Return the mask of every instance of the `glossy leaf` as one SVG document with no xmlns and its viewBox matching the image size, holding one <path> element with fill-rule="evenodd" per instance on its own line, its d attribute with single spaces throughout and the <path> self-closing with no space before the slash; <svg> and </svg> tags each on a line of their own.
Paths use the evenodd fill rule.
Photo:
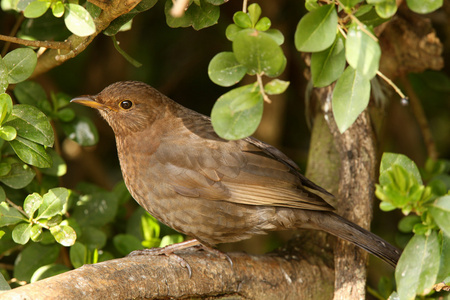
<svg viewBox="0 0 450 300">
<path fill-rule="evenodd" d="M 50 156 L 46 152 L 44 147 L 34 142 L 24 138 L 17 136 L 15 139 L 9 142 L 14 151 L 21 160 L 26 163 L 40 168 L 48 168 L 52 166 L 52 161 Z"/>
<path fill-rule="evenodd" d="M 234 24 L 229 24 L 226 29 L 225 34 L 228 40 L 233 41 L 238 32 L 239 32 L 243 29 L 238 26 Z"/>
<path fill-rule="evenodd" d="M 295 34 L 295 45 L 298 51 L 307 52 L 316 52 L 325 50 L 332 45 L 336 37 L 336 32 L 338 23 L 338 19 L 334 3 L 320 7 L 306 14 L 300 21 L 297 26 Z"/>
<path fill-rule="evenodd" d="M 46 100 L 47 96 L 45 91 L 40 84 L 33 81 L 25 81 L 16 85 L 13 91 L 16 98 L 19 103 L 24 104 L 35 105 L 41 101 Z"/>
<path fill-rule="evenodd" d="M 94 34 L 96 29 L 95 24 L 93 19 L 87 10 L 83 7 L 77 4 L 73 3 L 66 3 L 65 6 L 64 21 L 68 29 L 73 33 L 77 35 L 82 37 L 87 36 Z"/>
<path fill-rule="evenodd" d="M 252 26 L 252 22 L 248 14 L 241 11 L 239 11 L 234 14 L 233 19 L 234 23 L 238 26 L 242 28 L 251 28 Z"/>
<path fill-rule="evenodd" d="M 87 259 L 87 255 L 88 251 L 86 247 L 86 246 L 79 242 L 75 242 L 73 246 L 71 246 L 69 255 L 70 259 L 71 262 L 74 267 L 74 268 L 78 268 L 84 265 Z"/>
<path fill-rule="evenodd" d="M 38 193 L 32 193 L 34 194 L 29 194 L 25 199 L 23 208 L 30 218 L 32 218 L 34 217 L 34 213 L 38 210 L 41 205 L 42 205 L 43 199 Z"/>
<path fill-rule="evenodd" d="M 37 108 L 33 106 L 25 104 L 15 105 L 10 116 L 5 124 L 6 125 L 14 127 L 17 131 L 18 136 L 42 145 L 50 147 L 53 146 L 54 140 L 54 134 L 53 129 L 47 116 Z"/>
<path fill-rule="evenodd" d="M 381 49 L 378 43 L 357 25 L 352 25 L 348 31 L 345 49 L 346 59 L 350 66 L 357 70 L 360 75 L 370 80 L 375 76 L 378 70 L 381 53 Z M 366 32 L 370 29 L 366 28 Z"/>
<path fill-rule="evenodd" d="M 38 212 L 37 219 L 43 219 L 52 217 L 58 214 L 64 214 L 64 207 L 68 200 L 69 195 L 69 191 L 65 188 L 54 188 L 49 190 L 46 194 L 43 195 L 43 201 L 40 207 Z"/>
<path fill-rule="evenodd" d="M 282 45 L 284 42 L 284 35 L 279 30 L 275 29 L 270 29 L 264 32 L 269 35 L 278 45 Z"/>
<path fill-rule="evenodd" d="M 93 226 L 84 226 L 86 227 L 82 227 L 82 232 L 77 240 L 87 247 L 87 249 L 92 251 L 96 249 L 101 249 L 106 246 L 107 241 L 107 237 L 104 231 Z"/>
<path fill-rule="evenodd" d="M 256 85 L 252 84 L 234 89 L 223 95 L 216 101 L 211 114 L 212 124 L 217 134 L 223 138 L 233 140 L 240 139 L 249 136 L 254 133 L 259 124 L 262 117 L 263 105 L 263 98 L 258 90 Z"/>
<path fill-rule="evenodd" d="M 11 171 L 7 175 L 0 177 L 0 181 L 6 185 L 14 189 L 19 189 L 23 188 L 29 184 L 32 180 L 34 178 L 35 174 L 34 170 L 27 165 L 21 162 L 11 163 Z"/>
<path fill-rule="evenodd" d="M 30 232 L 32 224 L 30 223 L 21 223 L 17 225 L 13 229 L 12 233 L 12 237 L 14 241 L 18 244 L 24 245 L 25 244 L 29 241 L 30 237 Z"/>
<path fill-rule="evenodd" d="M 59 254 L 60 248 L 59 244 L 44 245 L 37 243 L 30 243 L 18 256 L 15 262 L 15 268 L 14 266 L 13 276 L 19 280 L 29 282 L 34 272 L 41 267 L 55 262 Z"/>
<path fill-rule="evenodd" d="M 1 272 L 0 274 L 0 292 L 10 290 L 11 288 L 8 283 L 4 277 L 4 276 Z M 1 235 L 0 237 L 1 239 Z"/>
<path fill-rule="evenodd" d="M 2 58 L 0 56 L 0 93 L 4 93 L 6 90 L 9 84 L 8 81 L 8 70 Z"/>
<path fill-rule="evenodd" d="M 123 255 L 127 255 L 131 252 L 137 250 L 141 250 L 145 248 L 141 245 L 141 241 L 134 236 L 132 235 L 122 234 L 118 234 L 113 238 L 113 242 L 115 247 L 119 252 L 119 253 Z"/>
<path fill-rule="evenodd" d="M 1 95 L 0 93 L 0 124 L 3 124 L 5 119 L 9 118 L 7 117 L 11 114 L 13 107 L 13 105 L 11 97 L 7 94 L 6 93 L 2 93 Z"/>
<path fill-rule="evenodd" d="M 57 226 L 52 226 L 50 229 L 51 234 L 52 234 L 57 242 L 62 245 L 66 247 L 72 246 L 75 242 L 77 237 L 75 232 L 73 228 L 69 226 L 65 225 L 55 225 Z"/>
<path fill-rule="evenodd" d="M 64 5 L 62 1 L 57 1 L 52 3 L 52 13 L 55 17 L 59 18 L 63 16 L 65 11 L 65 9 Z"/>
<path fill-rule="evenodd" d="M 0 177 L 3 176 L 7 175 L 11 170 L 11 164 L 9 163 L 1 162 L 0 165 Z M 0 202 L 4 201 L 0 195 Z M 4 193 L 4 191 L 1 191 L 1 188 L 0 190 L 0 194 Z"/>
<path fill-rule="evenodd" d="M 16 224 L 22 221 L 26 221 L 26 219 L 17 209 L 10 206 L 5 202 L 1 202 L 0 205 L 0 227 L 4 227 L 3 226 Z"/>
<path fill-rule="evenodd" d="M 266 33 L 251 29 L 247 29 L 239 32 L 234 39 L 233 44 L 233 51 L 238 62 L 247 68 L 250 74 L 256 74 L 254 73 L 264 74 L 270 77 L 275 77 L 279 75 L 283 72 L 286 65 L 286 59 L 280 46 Z"/>
<path fill-rule="evenodd" d="M 430 207 L 430 213 L 434 219 L 434 220 L 439 227 L 446 235 L 450 237 L 450 196 L 446 194 L 446 196 L 441 197 L 436 200 L 432 207 Z"/>
<path fill-rule="evenodd" d="M 368 105 L 370 96 L 370 82 L 367 78 L 363 77 L 360 73 L 349 66 L 338 80 L 333 93 L 332 104 L 333 114 L 339 130 L 342 133 L 352 125 L 359 115 Z"/>
<path fill-rule="evenodd" d="M 80 200 L 75 207 L 72 215 L 77 221 L 80 226 L 94 226 L 99 227 L 104 225 L 112 221 L 117 213 L 118 201 L 117 197 L 113 194 L 109 192 L 94 192 L 93 194 L 81 196 Z"/>
<path fill-rule="evenodd" d="M 8 80 L 9 84 L 13 84 L 18 83 L 25 80 L 30 77 L 34 70 L 37 63 L 37 58 L 36 54 L 32 49 L 28 48 L 18 48 L 8 53 L 3 59 L 4 64 L 8 70 Z"/>
<path fill-rule="evenodd" d="M 449 281 L 450 273 L 450 268 L 448 267 L 450 264 L 450 236 L 444 234 L 443 233 L 442 238 L 441 259 L 439 272 L 438 275 L 436 282 L 443 282 L 443 281 L 447 282 Z"/>
<path fill-rule="evenodd" d="M 218 85 L 227 87 L 233 85 L 237 83 L 243 78 L 246 73 L 247 69 L 237 61 L 233 52 L 221 52 L 214 56 L 210 63 L 208 67 L 208 74 L 211 80 Z"/>
<path fill-rule="evenodd" d="M 275 95 L 283 93 L 288 87 L 290 82 L 277 79 L 273 79 L 273 80 L 266 84 L 264 87 L 265 92 L 270 95 Z"/>
<path fill-rule="evenodd" d="M 357 4 L 363 0 L 341 0 L 340 3 L 346 7 L 351 8 L 355 6 Z"/>
<path fill-rule="evenodd" d="M 413 11 L 417 13 L 423 14 L 430 13 L 436 10 L 441 7 L 442 7 L 443 3 L 443 0 L 406 0 L 406 2 L 409 8 Z"/>
<path fill-rule="evenodd" d="M 254 27 L 258 21 L 261 15 L 262 11 L 260 6 L 256 3 L 253 3 L 249 5 L 247 9 L 248 10 L 248 14 L 251 20 L 251 26 Z"/>
<path fill-rule="evenodd" d="M 33 1 L 25 8 L 24 12 L 24 16 L 27 18 L 37 18 L 41 16 L 47 11 L 50 6 L 51 1 Z"/>
<path fill-rule="evenodd" d="M 344 41 L 340 35 L 335 41 L 331 47 L 323 51 L 319 52 L 312 53 L 311 58 L 311 74 L 313 83 L 315 87 L 324 87 L 329 85 L 339 78 L 344 71 L 346 63 Z"/>
<path fill-rule="evenodd" d="M 34 272 L 30 280 L 30 283 L 32 283 L 43 279 L 61 274 L 70 270 L 67 266 L 60 264 L 50 264 L 41 267 Z"/>
<path fill-rule="evenodd" d="M 269 18 L 265 17 L 263 17 L 256 23 L 255 28 L 256 30 L 263 31 L 267 31 L 271 26 L 271 22 Z"/>
<path fill-rule="evenodd" d="M 11 141 L 15 139 L 17 135 L 17 132 L 15 128 L 11 126 L 2 126 L 4 127 L 0 127 L 0 138 L 7 141 Z"/>
<path fill-rule="evenodd" d="M 382 18 L 386 19 L 390 18 L 395 15 L 397 11 L 397 7 L 396 0 L 386 0 L 384 1 L 378 2 L 374 2 L 375 6 L 375 9 L 378 15 Z M 373 1 L 368 1 L 369 4 Z"/>
<path fill-rule="evenodd" d="M 191 4 L 182 17 L 175 18 L 170 14 L 170 10 L 172 6 L 172 0 L 167 0 L 166 2 L 165 9 L 166 21 L 169 27 L 187 27 L 192 26 L 195 30 L 199 30 L 216 24 L 220 15 L 220 8 L 207 2 L 204 0 L 199 0 L 200 5 L 196 5 L 195 2 Z"/>
<path fill-rule="evenodd" d="M 124 25 L 128 23 L 138 14 L 147 10 L 151 9 L 157 2 L 157 0 L 143 0 L 138 3 L 130 12 L 120 16 L 112 21 L 110 25 L 108 27 L 103 33 L 108 36 L 111 36 L 115 35 L 120 31 L 122 31 Z"/>
<path fill-rule="evenodd" d="M 76 116 L 74 120 L 69 123 L 62 123 L 62 127 L 65 133 L 68 137 L 76 142 L 82 146 L 90 146 L 95 145 L 98 141 L 98 132 L 93 122 L 89 118 L 80 116 Z"/>
<path fill-rule="evenodd" d="M 415 235 L 409 242 L 404 250 L 396 268 L 395 275 L 397 285 L 397 289 L 400 299 L 414 299 L 416 294 L 424 294 L 428 293 L 436 282 L 436 278 L 439 270 L 440 260 L 440 254 L 438 238 L 436 232 L 433 230 L 429 236 L 421 235 Z"/>
<path fill-rule="evenodd" d="M 421 176 L 418 168 L 416 164 L 409 158 L 406 155 L 393 153 L 385 152 L 382 157 L 380 165 L 380 172 L 379 181 L 381 185 L 385 185 L 390 183 L 391 181 L 387 173 L 387 172 L 391 170 L 393 165 L 399 165 L 409 172 L 413 176 L 419 185 L 423 184 Z"/>
<path fill-rule="evenodd" d="M 47 148 L 46 151 L 50 156 L 52 161 L 52 166 L 49 168 L 43 168 L 39 169 L 43 174 L 60 177 L 61 176 L 65 175 L 67 171 L 67 166 L 65 162 L 62 158 L 62 157 L 57 154 L 56 151 L 51 148 Z"/>
</svg>

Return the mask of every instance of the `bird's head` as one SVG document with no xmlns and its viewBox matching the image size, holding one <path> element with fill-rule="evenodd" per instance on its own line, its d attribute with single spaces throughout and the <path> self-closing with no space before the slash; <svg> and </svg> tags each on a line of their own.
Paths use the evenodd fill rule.
<svg viewBox="0 0 450 300">
<path fill-rule="evenodd" d="M 97 109 L 112 128 L 116 134 L 139 131 L 149 126 L 158 118 L 164 116 L 165 103 L 168 99 L 155 89 L 144 83 L 135 81 L 124 81 L 115 83 L 107 87 L 98 94 L 91 96 L 84 96 L 76 97 L 70 101 Z"/>
</svg>

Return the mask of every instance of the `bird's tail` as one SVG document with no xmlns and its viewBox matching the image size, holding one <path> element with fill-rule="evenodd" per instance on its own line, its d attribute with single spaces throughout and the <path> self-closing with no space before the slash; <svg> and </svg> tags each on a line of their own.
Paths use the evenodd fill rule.
<svg viewBox="0 0 450 300">
<path fill-rule="evenodd" d="M 378 236 L 347 220 L 332 212 L 325 212 L 314 212 L 308 215 L 308 220 L 302 223 L 299 227 L 317 229 L 322 230 L 352 243 L 395 267 L 400 257 L 401 251 Z"/>
</svg>

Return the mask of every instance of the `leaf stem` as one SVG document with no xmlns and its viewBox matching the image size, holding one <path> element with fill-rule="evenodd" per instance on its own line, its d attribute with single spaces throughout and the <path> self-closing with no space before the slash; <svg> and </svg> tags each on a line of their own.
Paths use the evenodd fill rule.
<svg viewBox="0 0 450 300">
<path fill-rule="evenodd" d="M 70 50 L 71 46 L 69 42 L 65 42 L 45 41 L 36 41 L 23 39 L 11 36 L 1 35 L 0 33 L 0 40 L 1 40 L 12 43 L 19 44 L 27 46 L 36 47 L 40 47 L 54 49 L 59 49 Z"/>
<path fill-rule="evenodd" d="M 264 101 L 270 104 L 271 103 L 272 103 L 271 99 L 269 98 L 265 92 L 263 83 L 262 78 L 262 74 L 257 73 L 256 76 L 257 76 L 257 80 L 260 91 L 263 96 Z"/>
</svg>

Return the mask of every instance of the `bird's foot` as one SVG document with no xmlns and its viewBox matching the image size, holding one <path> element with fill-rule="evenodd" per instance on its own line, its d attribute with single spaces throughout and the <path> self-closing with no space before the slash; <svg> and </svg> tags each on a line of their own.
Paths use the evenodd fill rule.
<svg viewBox="0 0 450 300">
<path fill-rule="evenodd" d="M 194 249 L 194 247 L 205 251 L 220 258 L 225 260 L 225 259 L 230 263 L 231 267 L 233 267 L 233 263 L 230 257 L 225 253 L 219 250 L 206 245 L 200 243 L 200 244 L 193 246 Z"/>
<path fill-rule="evenodd" d="M 178 261 L 180 265 L 188 270 L 189 278 L 191 278 L 192 274 L 192 270 L 189 264 L 185 259 L 181 257 L 174 253 L 176 251 L 195 246 L 201 245 L 199 241 L 195 239 L 191 239 L 193 240 L 189 240 L 175 244 L 169 245 L 162 248 L 153 248 L 140 250 L 136 250 L 127 255 L 130 256 L 137 256 L 144 255 L 148 256 L 149 255 L 154 256 L 161 255 L 165 255 Z"/>
</svg>

